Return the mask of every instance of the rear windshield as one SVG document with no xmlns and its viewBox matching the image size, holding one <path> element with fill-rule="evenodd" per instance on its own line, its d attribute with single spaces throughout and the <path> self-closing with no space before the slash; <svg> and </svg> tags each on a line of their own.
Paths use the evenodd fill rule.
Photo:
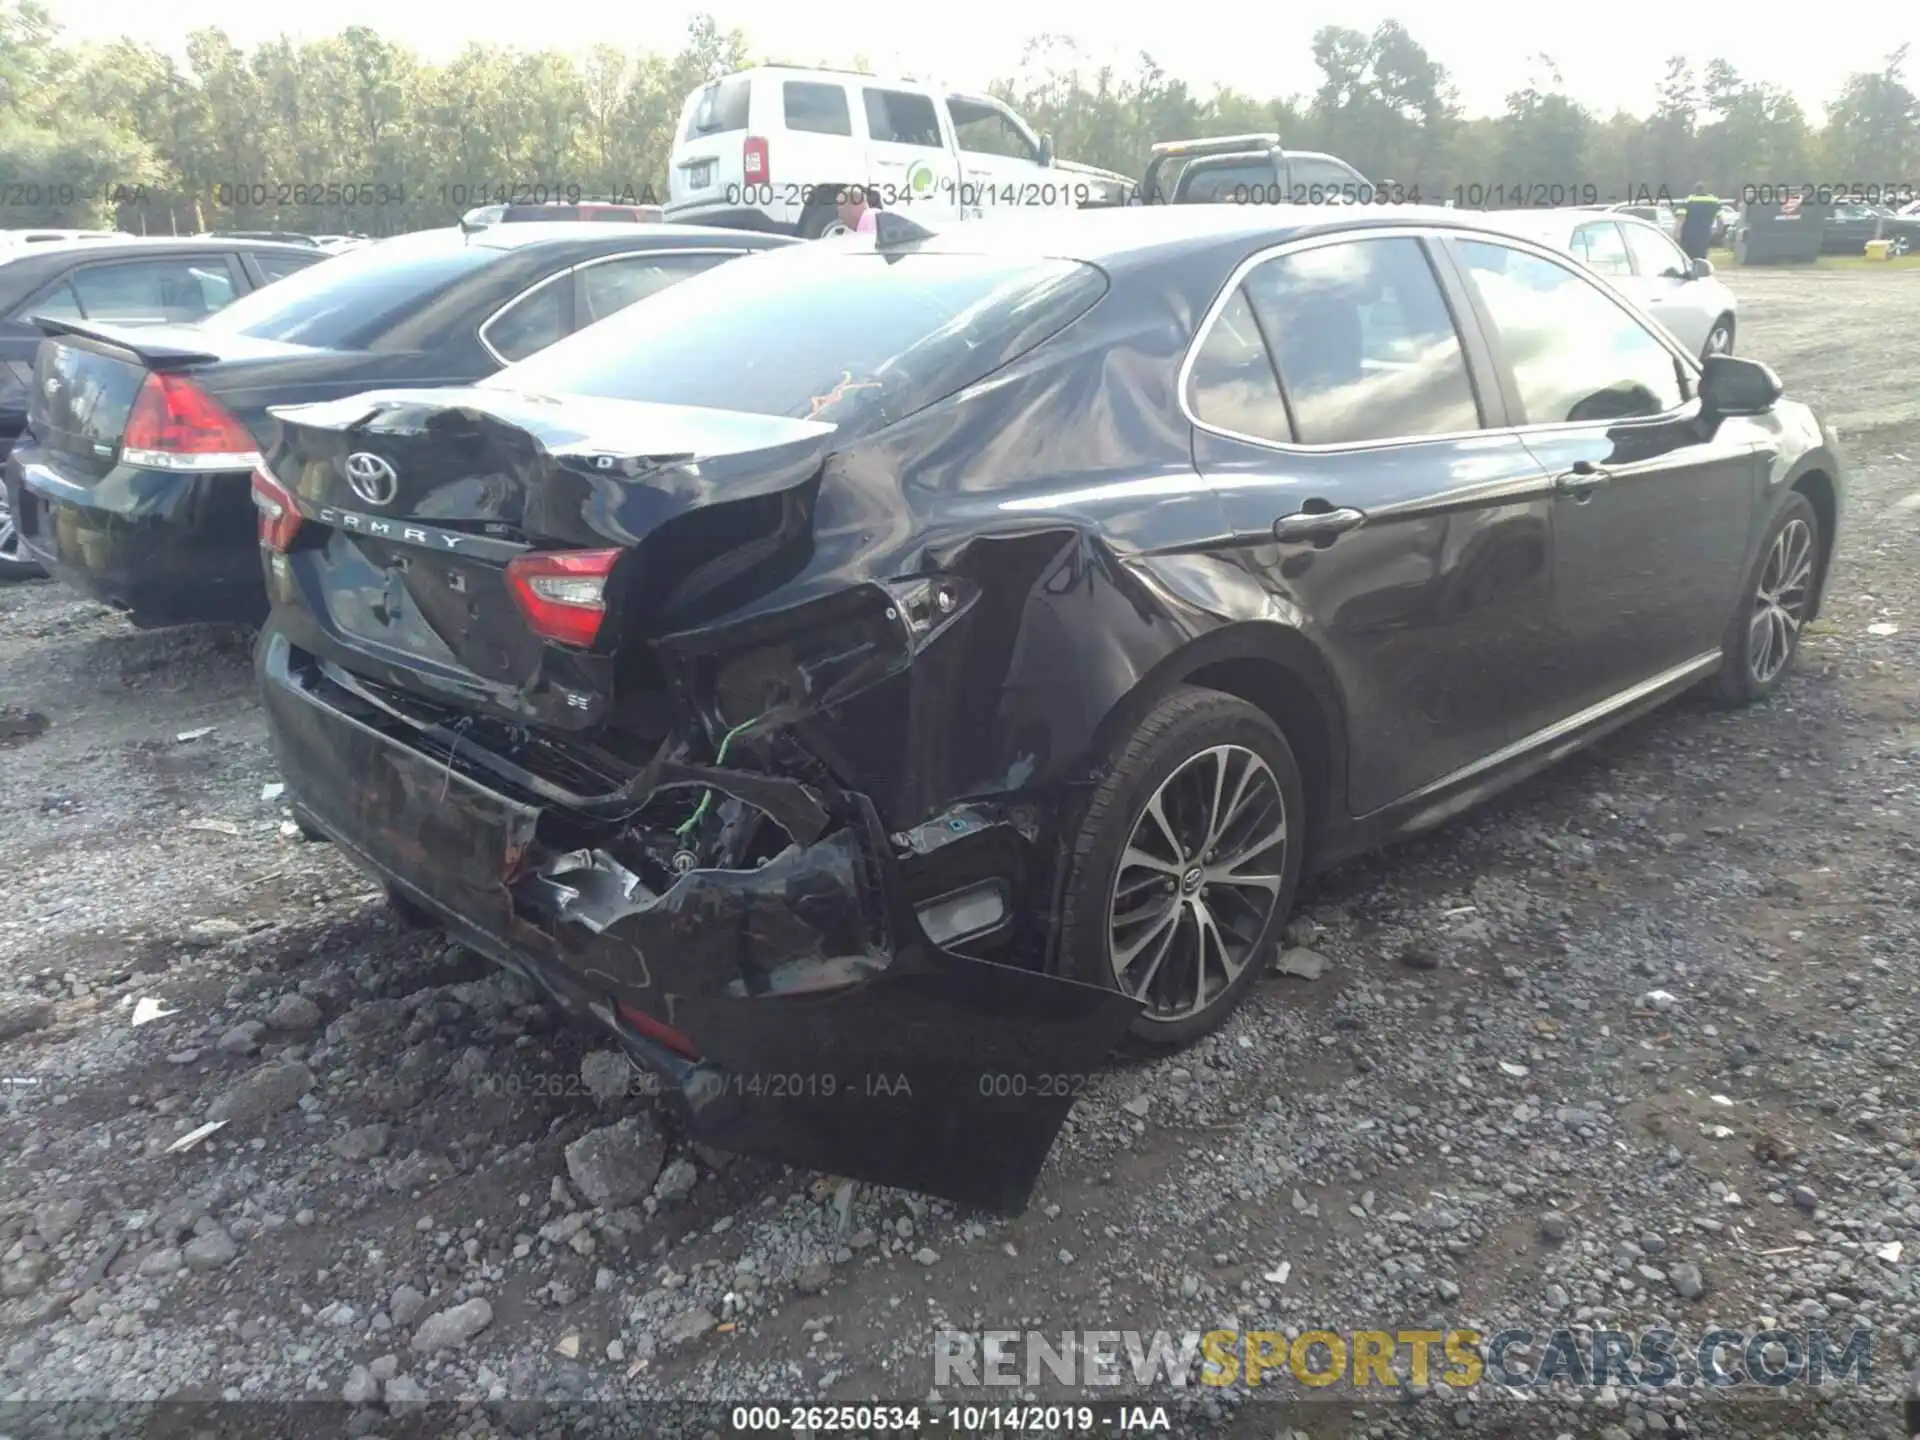
<svg viewBox="0 0 1920 1440">
<path fill-rule="evenodd" d="M 745 130 L 749 122 L 750 80 L 746 77 L 735 77 L 711 83 L 701 90 L 689 118 L 684 138 L 689 139 L 716 134 Z"/>
<path fill-rule="evenodd" d="M 328 257 L 234 302 L 202 323 L 206 328 L 275 342 L 339 349 L 364 348 L 390 325 L 417 307 L 420 301 L 462 277 L 500 259 L 503 251 L 470 243 L 457 231 L 431 231 L 398 237 Z"/>
<path fill-rule="evenodd" d="M 1106 291 L 1106 275 L 1094 266 L 1068 260 L 930 253 L 884 256 L 868 249 L 807 246 L 729 263 L 653 295 L 493 376 L 487 384 L 539 394 L 580 394 L 824 420 L 855 434 L 877 430 L 975 382 L 1043 342 L 1090 308 Z"/>
</svg>

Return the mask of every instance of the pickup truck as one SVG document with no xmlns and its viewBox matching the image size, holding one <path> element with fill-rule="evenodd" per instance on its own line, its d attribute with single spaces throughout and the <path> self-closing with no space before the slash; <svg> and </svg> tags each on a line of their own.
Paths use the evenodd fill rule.
<svg viewBox="0 0 1920 1440">
<path fill-rule="evenodd" d="M 1345 161 L 1320 152 L 1285 150 L 1278 134 L 1247 134 L 1154 143 L 1143 179 L 1129 203 L 1353 204 L 1400 198 L 1389 181 L 1376 186 Z"/>
<path fill-rule="evenodd" d="M 764 65 L 711 81 L 686 97 L 669 159 L 664 218 L 670 222 L 784 233 L 812 239 L 840 230 L 834 197 L 848 187 L 865 186 L 885 209 L 910 211 L 916 221 L 934 222 L 984 218 L 1000 210 L 1119 203 L 1133 189 L 1130 177 L 1058 159 L 1050 136 L 1037 135 L 1017 113 L 994 97 L 945 91 L 914 80 L 883 78 L 863 72 Z"/>
</svg>

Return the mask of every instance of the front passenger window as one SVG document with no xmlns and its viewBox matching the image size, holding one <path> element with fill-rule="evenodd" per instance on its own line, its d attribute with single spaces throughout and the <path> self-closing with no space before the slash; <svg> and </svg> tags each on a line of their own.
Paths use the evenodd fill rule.
<svg viewBox="0 0 1920 1440">
<path fill-rule="evenodd" d="M 1525 424 L 1542 425 L 1658 416 L 1678 408 L 1686 399 L 1678 359 L 1643 324 L 1589 280 L 1564 265 L 1505 245 L 1487 241 L 1461 240 L 1457 248 L 1491 314 L 1500 346 L 1512 369 L 1526 413 Z"/>
</svg>

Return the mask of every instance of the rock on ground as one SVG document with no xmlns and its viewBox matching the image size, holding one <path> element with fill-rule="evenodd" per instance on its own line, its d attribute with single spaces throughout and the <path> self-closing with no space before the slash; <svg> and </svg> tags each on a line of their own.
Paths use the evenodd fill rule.
<svg viewBox="0 0 1920 1440">
<path fill-rule="evenodd" d="M 259 1123 L 292 1108 L 314 1085 L 314 1076 L 307 1066 L 298 1062 L 272 1062 L 255 1069 L 215 1100 L 208 1110 L 208 1119 L 242 1125 Z"/>
<path fill-rule="evenodd" d="M 417 1353 L 428 1354 L 464 1346 L 493 1320 L 491 1304 L 484 1297 L 476 1297 L 431 1316 L 421 1324 L 412 1338 L 411 1347 Z"/>
<path fill-rule="evenodd" d="M 564 1154 L 569 1175 L 584 1197 L 597 1207 L 610 1208 L 634 1203 L 647 1196 L 659 1174 L 665 1145 L 650 1119 L 631 1117 L 615 1125 L 593 1129 L 566 1147 Z"/>
</svg>

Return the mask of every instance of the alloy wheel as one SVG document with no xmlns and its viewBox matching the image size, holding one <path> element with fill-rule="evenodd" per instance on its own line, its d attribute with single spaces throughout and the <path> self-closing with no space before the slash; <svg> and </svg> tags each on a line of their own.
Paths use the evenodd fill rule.
<svg viewBox="0 0 1920 1440">
<path fill-rule="evenodd" d="M 1265 760 L 1243 745 L 1222 745 L 1203 750 L 1181 764 L 1154 792 L 1136 822 L 1121 857 L 1109 904 L 1109 958 L 1118 988 L 1144 1001 L 1146 1018 L 1162 1022 L 1182 1020 L 1198 1013 L 1230 987 L 1248 964 L 1279 903 L 1288 839 L 1288 815 L 1279 782 Z"/>
<path fill-rule="evenodd" d="M 1732 346 L 1732 336 L 1725 325 L 1715 325 L 1707 339 L 1705 349 L 1706 356 L 1731 354 Z"/>
<path fill-rule="evenodd" d="M 11 513 L 5 489 L 0 486 L 0 562 L 11 561 L 18 562 L 24 560 L 20 535 Z"/>
<path fill-rule="evenodd" d="M 1888 255 L 1893 258 L 1902 258 L 1912 250 L 1912 241 L 1910 237 L 1905 235 L 1897 235 L 1890 239 L 1888 245 Z"/>
<path fill-rule="evenodd" d="M 1809 603 L 1813 567 L 1813 536 L 1810 528 L 1803 519 L 1792 518 L 1773 540 L 1755 595 L 1748 640 L 1748 664 L 1754 681 L 1763 687 L 1778 675 L 1792 655 Z"/>
</svg>

